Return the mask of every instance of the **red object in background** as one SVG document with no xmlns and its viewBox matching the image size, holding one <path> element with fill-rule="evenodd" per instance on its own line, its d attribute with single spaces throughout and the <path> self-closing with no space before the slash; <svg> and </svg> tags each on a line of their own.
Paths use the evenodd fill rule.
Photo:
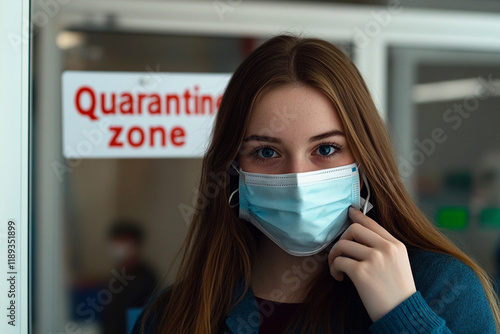
<svg viewBox="0 0 500 334">
<path fill-rule="evenodd" d="M 243 57 L 243 59 L 250 55 L 250 53 L 254 51 L 257 47 L 257 39 L 253 38 L 243 38 L 239 41 L 241 41 L 240 45 L 241 49 L 241 53 Z"/>
</svg>

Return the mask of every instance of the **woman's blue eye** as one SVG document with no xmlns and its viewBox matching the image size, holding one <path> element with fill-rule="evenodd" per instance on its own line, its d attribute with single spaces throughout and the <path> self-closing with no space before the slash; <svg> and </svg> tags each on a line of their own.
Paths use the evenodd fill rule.
<svg viewBox="0 0 500 334">
<path fill-rule="evenodd" d="M 336 149 L 335 148 L 334 146 L 330 145 L 322 145 L 317 149 L 317 153 L 323 156 L 328 156 L 334 153 Z"/>
<path fill-rule="evenodd" d="M 273 158 L 276 153 L 274 149 L 267 147 L 263 148 L 258 151 L 260 157 L 265 158 Z"/>
</svg>

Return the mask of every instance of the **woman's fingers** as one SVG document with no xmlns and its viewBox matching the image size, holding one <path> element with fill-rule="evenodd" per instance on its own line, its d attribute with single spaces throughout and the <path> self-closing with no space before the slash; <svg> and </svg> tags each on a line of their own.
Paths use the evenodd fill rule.
<svg viewBox="0 0 500 334">
<path fill-rule="evenodd" d="M 344 239 L 338 241 L 335 246 L 335 250 L 332 249 L 329 255 L 330 272 L 334 278 L 338 280 L 342 280 L 344 271 L 342 266 L 332 265 L 333 261 L 336 259 L 342 261 L 345 259 L 349 259 L 353 261 L 361 261 L 370 256 L 371 252 L 370 248 L 357 242 L 350 240 Z M 346 272 L 348 275 L 350 273 Z"/>
<path fill-rule="evenodd" d="M 376 222 L 372 219 L 363 214 L 360 210 L 350 207 L 349 210 L 349 217 L 353 223 L 358 223 L 364 226 L 377 234 L 383 238 L 387 240 L 392 241 L 396 240 L 391 234 Z"/>
<path fill-rule="evenodd" d="M 350 256 L 358 259 L 362 259 L 368 255 L 367 247 L 376 247 L 381 245 L 379 244 L 386 241 L 374 232 L 358 223 L 355 223 L 350 225 L 346 231 L 342 235 L 338 242 L 333 246 L 329 254 L 328 260 L 330 265 L 336 257 L 343 255 Z M 359 251 L 356 255 L 348 252 L 354 252 L 354 249 L 358 246 L 362 246 L 366 249 L 363 255 Z M 345 242 L 347 241 L 352 241 L 349 243 Z"/>
<path fill-rule="evenodd" d="M 331 275 L 338 280 L 343 280 L 345 273 L 352 280 L 371 319 L 375 321 L 381 317 L 407 298 L 416 291 L 405 245 L 394 237 L 380 225 L 356 209 L 349 209 L 349 216 L 353 222 L 343 234 L 340 239 L 332 248 L 328 258 Z"/>
<path fill-rule="evenodd" d="M 346 273 L 349 277 L 349 273 L 353 271 L 356 267 L 357 265 L 357 261 L 352 259 L 348 257 L 340 256 L 341 257 L 337 257 L 334 261 L 334 264 L 330 266 L 330 272 L 333 277 L 338 281 L 342 281 L 344 278 L 344 273 Z"/>
</svg>

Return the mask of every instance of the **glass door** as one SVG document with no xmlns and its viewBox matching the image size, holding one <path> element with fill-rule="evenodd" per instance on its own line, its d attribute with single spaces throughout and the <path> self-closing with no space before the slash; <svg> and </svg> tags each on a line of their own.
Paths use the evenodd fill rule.
<svg viewBox="0 0 500 334">
<path fill-rule="evenodd" d="M 390 75 L 390 96 L 389 123 L 396 147 L 399 168 L 414 197 L 429 219 L 460 247 L 478 261 L 492 275 L 497 276 L 500 250 L 500 134 L 498 127 L 500 120 L 500 53 L 453 50 L 391 48 L 389 61 Z"/>
</svg>

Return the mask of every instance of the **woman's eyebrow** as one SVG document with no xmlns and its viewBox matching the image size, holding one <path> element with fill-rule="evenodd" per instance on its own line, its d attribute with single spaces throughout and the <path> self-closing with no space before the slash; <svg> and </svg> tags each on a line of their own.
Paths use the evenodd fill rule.
<svg viewBox="0 0 500 334">
<path fill-rule="evenodd" d="M 255 141 L 260 141 L 274 143 L 281 143 L 281 140 L 277 138 L 268 136 L 256 135 L 250 135 L 243 140 L 244 142 Z"/>
<path fill-rule="evenodd" d="M 345 133 L 339 130 L 333 130 L 310 138 L 309 141 L 310 142 L 314 142 L 319 141 L 325 139 L 329 137 L 336 136 L 344 136 L 345 138 Z"/>
</svg>

